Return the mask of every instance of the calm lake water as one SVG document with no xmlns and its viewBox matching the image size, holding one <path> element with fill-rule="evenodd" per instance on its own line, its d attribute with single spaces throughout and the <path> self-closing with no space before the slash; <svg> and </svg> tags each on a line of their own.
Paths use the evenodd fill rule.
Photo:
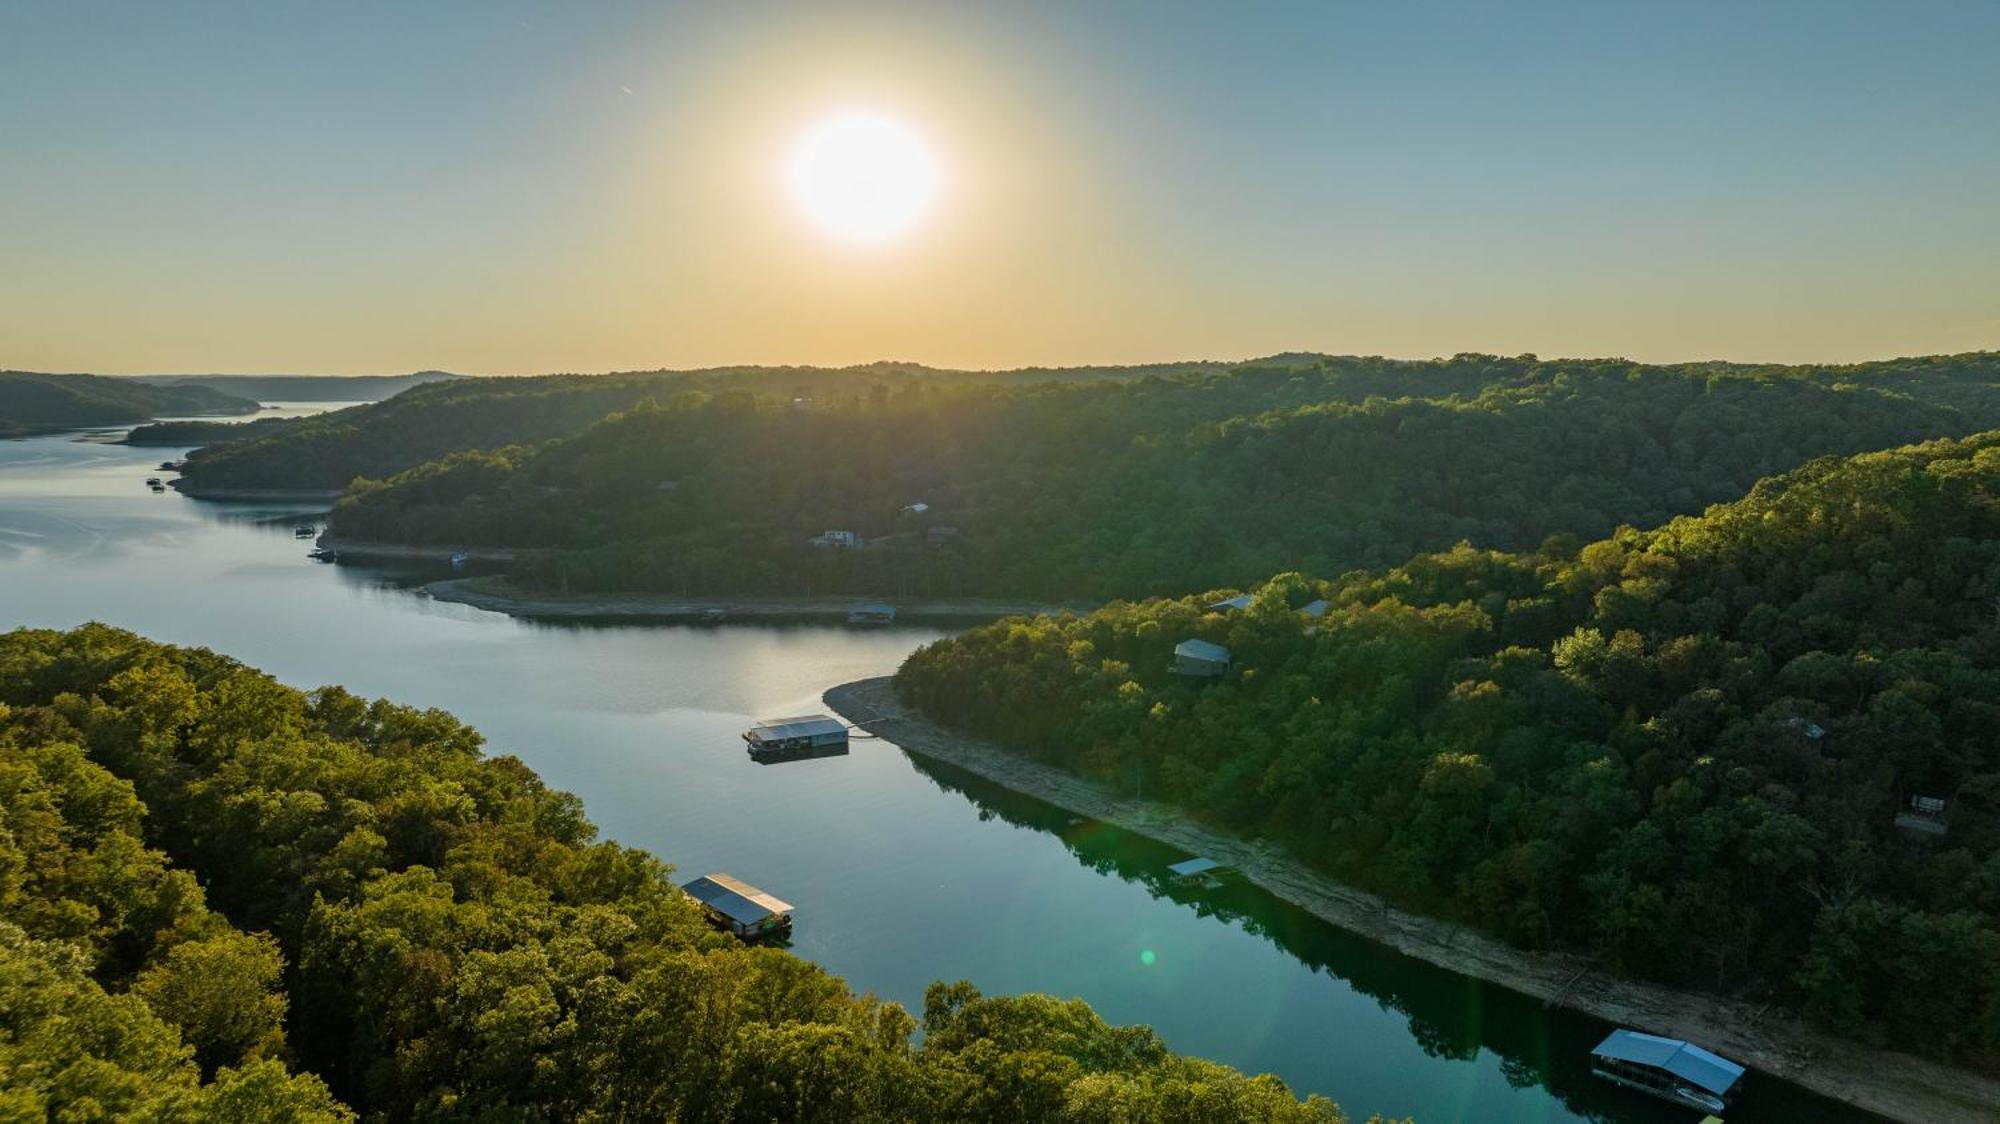
<svg viewBox="0 0 2000 1124">
<path fill-rule="evenodd" d="M 492 752 L 517 754 L 556 786 L 578 793 L 606 835 L 660 854 L 688 877 L 725 869 L 797 904 L 795 950 L 872 992 L 918 1009 L 928 981 L 968 978 L 990 993 L 1038 991 L 1085 998 L 1110 1021 L 1151 1024 L 1173 1048 L 1283 1077 L 1295 1090 L 1327 1093 L 1358 1119 L 1375 1112 L 1432 1121 L 1695 1121 L 1698 1117 L 1591 1079 L 1583 1060 L 1605 1027 L 1362 942 L 1246 886 L 1193 894 L 1163 884 L 1162 867 L 1186 856 L 868 740 L 844 757 L 761 767 L 747 760 L 737 734 L 755 717 L 818 711 L 825 687 L 893 670 L 908 652 L 942 633 L 913 627 L 863 633 L 828 627 L 551 627 L 427 599 L 411 587 L 422 575 L 310 562 L 292 527 L 310 508 L 214 504 L 149 493 L 142 480 L 182 450 L 130 448 L 69 435 L 0 442 L 0 628 L 106 622 L 173 643 L 211 646 L 303 688 L 338 682 L 358 692 L 450 710 L 482 731 Z M 1753 1073 L 1729 1122 L 1867 1119 Z"/>
</svg>

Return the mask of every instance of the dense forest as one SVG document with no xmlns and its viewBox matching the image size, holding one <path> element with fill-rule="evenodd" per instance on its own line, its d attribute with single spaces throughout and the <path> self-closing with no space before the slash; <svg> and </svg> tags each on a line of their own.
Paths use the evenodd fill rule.
<svg viewBox="0 0 2000 1124">
<path fill-rule="evenodd" d="M 358 698 L 335 686 L 302 693 L 208 650 L 171 648 L 96 624 L 68 632 L 20 630 L 0 636 L 0 1027 L 0 1113 L 9 1119 L 342 1121 L 349 1119 L 975 1121 L 1339 1121 L 1323 1097 L 1300 1102 L 1279 1081 L 1172 1054 L 1145 1028 L 1107 1026 L 1080 1000 L 986 997 L 968 983 L 933 985 L 919 1020 L 776 948 L 746 948 L 701 923 L 658 859 L 598 840 L 575 798 L 549 789 L 516 758 L 483 756 L 479 736 L 447 715 Z"/>
<path fill-rule="evenodd" d="M 1168 379 L 1020 386 L 879 382 L 862 395 L 793 404 L 743 392 L 687 393 L 636 405 L 566 439 L 455 453 L 379 482 L 356 482 L 332 519 L 337 538 L 524 550 L 512 577 L 530 588 L 561 591 L 648 590 L 687 595 L 865 593 L 898 597 L 1015 596 L 1060 600 L 1178 594 L 1293 569 L 1325 574 L 1386 565 L 1463 540 L 1498 549 L 1533 549 L 1553 533 L 1595 539 L 1628 522 L 1647 526 L 1741 494 L 1760 478 L 1820 457 L 2000 426 L 2000 356 L 1983 355 L 1837 368 L 1646 367 L 1622 361 L 1558 361 L 1466 355 L 1446 361 L 1331 360 Z M 852 531 L 857 548 L 815 546 L 826 530 Z"/>
<path fill-rule="evenodd" d="M 218 493 L 236 489 L 339 490 L 360 476 L 381 479 L 451 453 L 542 441 L 574 433 L 649 398 L 665 399 L 682 392 L 747 393 L 772 402 L 848 402 L 891 386 L 1068 383 L 1130 380 L 1153 375 L 1219 369 L 1218 364 L 1192 363 L 1152 367 L 1118 367 L 992 372 L 938 370 L 913 364 L 879 363 L 848 368 L 738 367 L 701 370 L 525 377 L 452 378 L 420 385 L 386 400 L 243 435 L 184 429 L 168 433 L 143 429 L 133 435 L 137 444 L 168 444 L 187 439 L 223 441 L 192 455 L 184 477 L 190 493 Z"/>
<path fill-rule="evenodd" d="M 1526 947 L 1579 950 L 1628 975 L 1783 1003 L 1844 1034 L 1992 1068 L 2000 1056 L 2000 433 L 1809 463 L 1725 505 L 1645 531 L 1626 528 L 1582 547 L 1558 539 L 1528 554 L 1460 547 L 1326 582 L 1285 573 L 1260 585 L 1243 611 L 1212 608 L 1223 594 L 1112 605 L 1088 615 L 1002 621 L 919 650 L 896 676 L 900 693 L 930 715 L 1079 773 L 1180 804 L 1202 820 L 1280 842 L 1333 875 L 1418 910 L 1478 926 Z M 1175 644 L 1194 637 L 1227 647 L 1233 663 L 1221 679 L 1181 679 L 1170 670 Z M 1323 617 L 1299 611 L 1324 598 Z"/>
<path fill-rule="evenodd" d="M 241 414 L 254 412 L 259 408 L 253 399 L 232 396 L 207 387 L 162 387 L 132 379 L 79 374 L 46 374 L 0 370 L 0 437 L 12 437 L 70 429 L 131 424 L 163 415 L 184 414 Z"/>
</svg>

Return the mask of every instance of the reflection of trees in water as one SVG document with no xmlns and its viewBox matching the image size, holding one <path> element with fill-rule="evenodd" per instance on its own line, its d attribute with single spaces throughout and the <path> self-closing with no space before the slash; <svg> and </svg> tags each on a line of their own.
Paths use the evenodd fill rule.
<svg viewBox="0 0 2000 1124">
<path fill-rule="evenodd" d="M 1167 874 L 1166 866 L 1185 857 L 1178 849 L 1014 791 L 961 768 L 914 754 L 906 754 L 917 770 L 944 791 L 970 798 L 982 820 L 992 818 L 1056 835 L 1084 867 L 1145 886 L 1150 893 L 1263 938 L 1316 972 L 1324 971 L 1405 1018 L 1412 1038 L 1431 1056 L 1464 1061 L 1487 1049 L 1499 1058 L 1502 1077 L 1514 1088 L 1543 1087 L 1571 1112 L 1591 1120 L 1685 1124 L 1689 1113 L 1600 1081 L 1589 1074 L 1588 1054 L 1610 1025 L 1579 1013 L 1553 1011 L 1526 995 L 1445 970 L 1332 925 L 1240 879 L 1209 889 L 1182 883 Z M 1810 1120 L 1859 1124 L 1873 1117 L 1784 1084 L 1751 1078 L 1728 1114 L 1731 1124 L 1762 1120 Z"/>
</svg>

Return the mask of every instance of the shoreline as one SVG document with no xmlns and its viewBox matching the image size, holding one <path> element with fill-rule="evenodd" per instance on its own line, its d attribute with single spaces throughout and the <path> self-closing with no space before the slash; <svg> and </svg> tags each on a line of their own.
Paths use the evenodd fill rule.
<svg viewBox="0 0 2000 1124">
<path fill-rule="evenodd" d="M 168 481 L 168 486 L 188 498 L 216 501 L 255 501 L 322 502 L 330 505 L 342 493 L 338 490 L 291 489 L 260 489 L 209 487 L 188 484 L 185 478 Z M 155 446 L 163 449 L 170 446 Z"/>
<path fill-rule="evenodd" d="M 847 595 L 823 597 L 720 597 L 701 599 L 645 594 L 601 594 L 520 596 L 488 576 L 431 581 L 423 587 L 432 599 L 468 605 L 525 619 L 546 620 L 619 620 L 674 623 L 699 623 L 710 609 L 726 609 L 728 622 L 845 622 L 851 606 L 868 598 Z M 929 621 L 966 623 L 1019 615 L 1041 615 L 1068 611 L 1071 606 L 969 599 L 896 601 L 897 623 Z M 451 548 L 431 548 L 423 554 L 395 556 L 445 559 Z M 495 552 L 466 551 L 471 559 L 505 561 Z M 350 546 L 330 541 L 324 544 L 347 556 Z M 355 556 L 368 557 L 368 543 L 355 546 Z M 405 548 L 401 550 L 422 551 L 427 548 Z"/>
<path fill-rule="evenodd" d="M 958 766 L 1014 791 L 1179 848 L 1232 864 L 1244 879 L 1330 923 L 1436 966 L 1620 1025 L 1697 1042 L 1753 1069 L 1891 1119 L 1928 1122 L 1992 1120 L 2000 1116 L 2000 1081 L 1943 1064 L 1847 1040 L 1809 1026 L 1789 1013 L 1733 999 L 1625 980 L 1594 969 L 1580 956 L 1526 952 L 1451 923 L 1401 911 L 1377 896 L 1338 883 L 1266 842 L 1252 842 L 1198 825 L 1172 806 L 1120 796 L 1080 777 L 1024 757 L 988 741 L 946 729 L 911 711 L 896 697 L 890 676 L 837 685 L 822 695 L 830 711 L 908 751 Z"/>
<path fill-rule="evenodd" d="M 334 551 L 343 558 L 370 559 L 406 559 L 447 563 L 454 554 L 462 553 L 470 560 L 489 562 L 508 562 L 514 560 L 514 551 L 503 548 L 458 548 L 447 546 L 416 546 L 399 544 L 342 540 L 323 535 L 316 540 L 316 545 Z M 450 583 L 438 582 L 430 584 L 444 585 Z M 467 581 L 472 579 L 454 579 L 454 581 Z M 441 596 L 440 600 L 453 600 Z"/>
</svg>

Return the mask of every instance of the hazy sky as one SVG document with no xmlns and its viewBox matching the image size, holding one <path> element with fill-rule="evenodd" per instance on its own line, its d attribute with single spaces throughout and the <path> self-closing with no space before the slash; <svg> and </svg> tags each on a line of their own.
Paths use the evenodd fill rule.
<svg viewBox="0 0 2000 1124">
<path fill-rule="evenodd" d="M 9 0 L 0 6 L 0 367 L 92 371 L 529 372 L 896 358 L 963 367 L 1239 357 L 1289 350 L 1421 356 L 1466 352 L 1824 361 L 2000 347 L 2000 1 L 1936 2 L 1216 3 L 915 4 L 191 3 Z M 813 124 L 854 107 L 899 121 L 931 151 L 942 176 L 929 212 L 905 237 L 862 247 L 827 236 L 787 194 L 788 153 Z"/>
</svg>

